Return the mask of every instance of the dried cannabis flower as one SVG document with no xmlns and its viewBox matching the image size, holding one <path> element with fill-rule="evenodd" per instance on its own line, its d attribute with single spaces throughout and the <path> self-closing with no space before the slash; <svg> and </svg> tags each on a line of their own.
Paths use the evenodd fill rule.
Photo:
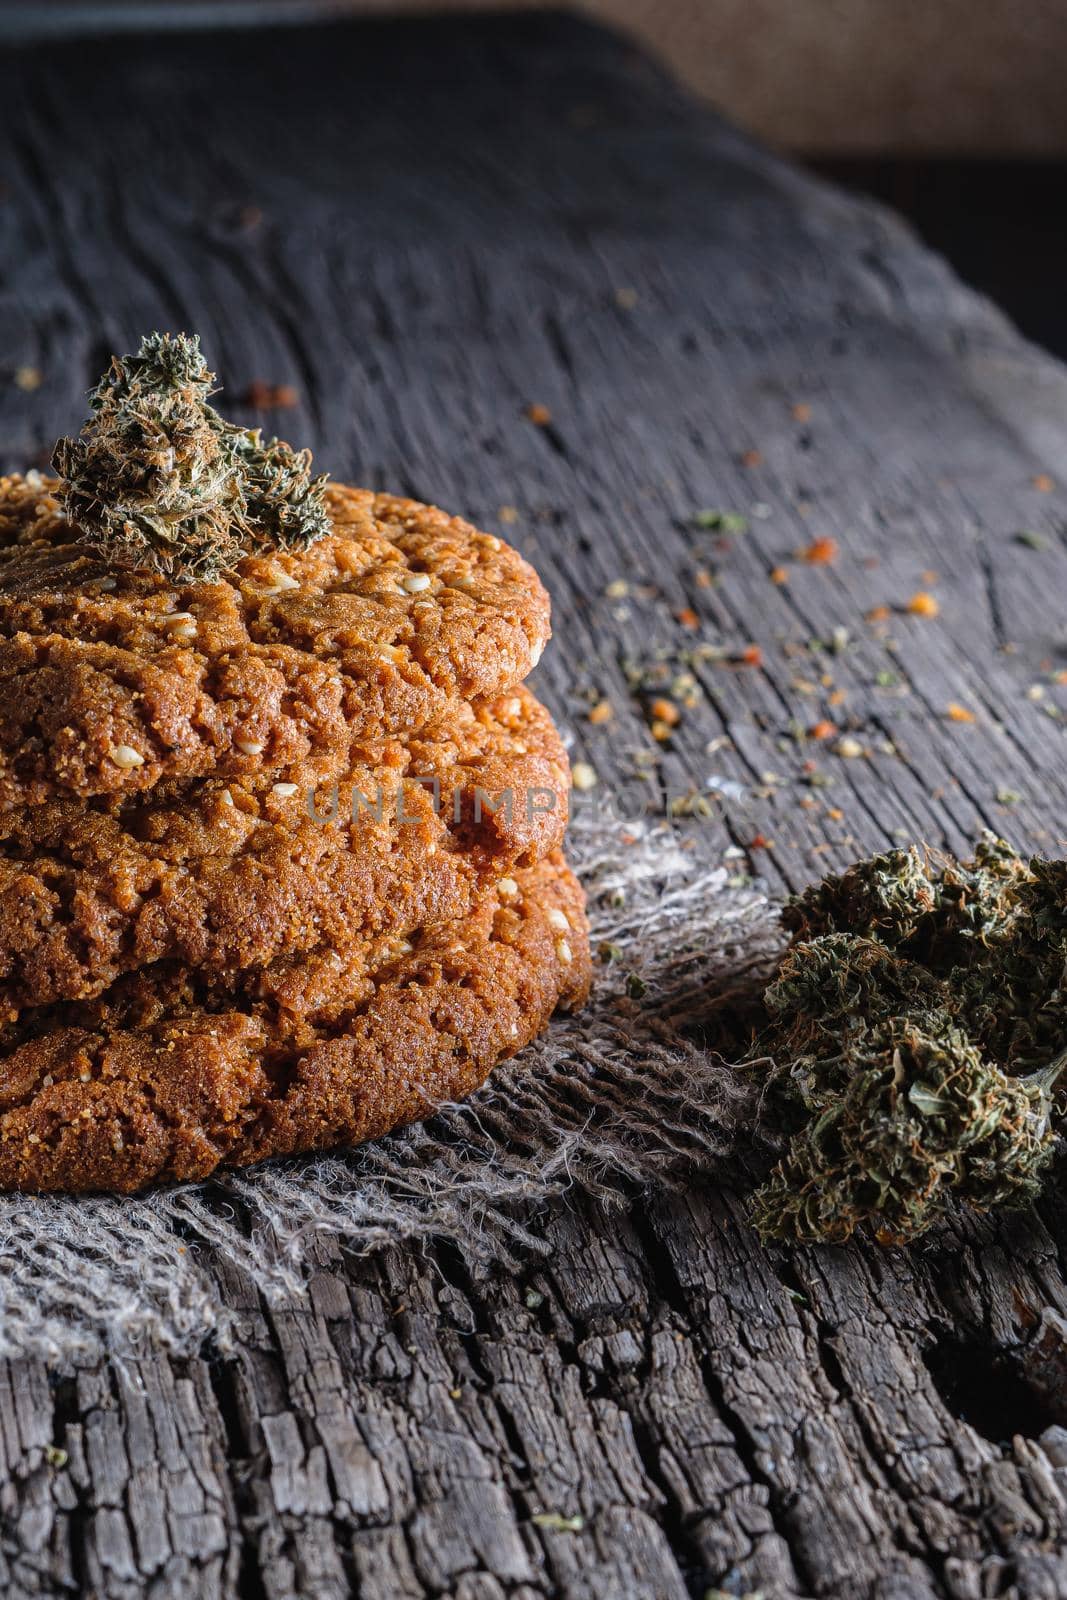
<svg viewBox="0 0 1067 1600">
<path fill-rule="evenodd" d="M 89 396 L 93 414 L 78 437 L 59 440 L 52 461 L 63 480 L 63 508 L 86 543 L 102 548 L 120 563 L 150 567 L 176 578 L 212 580 L 247 554 L 274 547 L 303 549 L 330 530 L 323 494 L 325 477 L 312 478 L 310 451 L 295 452 L 280 439 L 263 440 L 259 429 L 242 429 L 224 420 L 209 403 L 214 377 L 205 364 L 197 337 L 154 333 L 142 339 L 137 355 L 113 358 L 111 368 Z"/>
<path fill-rule="evenodd" d="M 1032 1077 L 1013 1079 L 983 1059 L 964 1034 L 950 1026 L 929 1035 L 919 1023 L 892 1021 L 851 1044 L 847 1077 L 837 1090 L 811 1093 L 813 1118 L 791 1141 L 786 1154 L 755 1198 L 754 1219 L 762 1237 L 841 1243 L 861 1224 L 868 1223 L 881 1244 L 903 1244 L 915 1238 L 943 1213 L 953 1192 L 979 1210 L 1032 1199 L 1052 1151 L 1051 1090 L 1067 1059 L 1066 1054 Z"/>
<path fill-rule="evenodd" d="M 885 945 L 896 946 L 913 936 L 924 919 L 937 907 L 937 890 L 917 850 L 895 850 L 853 865 L 839 876 L 833 874 L 787 903 L 782 915 L 784 926 L 806 938 L 837 931 L 880 939 Z"/>
<path fill-rule="evenodd" d="M 869 859 L 803 893 L 782 914 L 795 935 L 763 1000 L 770 1022 L 752 1058 L 771 1062 L 766 1092 L 791 1140 L 786 1153 L 755 1201 L 756 1222 L 763 1236 L 840 1241 L 866 1223 L 883 1243 L 912 1239 L 941 1214 L 953 1193 L 979 1209 L 1029 1198 L 1052 1149 L 1052 1090 L 1067 1057 L 1058 1053 L 1067 1034 L 1067 862 L 1023 861 L 1004 841 L 985 835 L 970 862 L 924 859 L 915 851 L 896 851 Z"/>
</svg>

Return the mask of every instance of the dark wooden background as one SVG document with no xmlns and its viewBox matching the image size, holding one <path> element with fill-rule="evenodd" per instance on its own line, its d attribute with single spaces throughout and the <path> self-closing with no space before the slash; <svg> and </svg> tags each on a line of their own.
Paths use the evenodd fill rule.
<svg viewBox="0 0 1067 1600">
<path fill-rule="evenodd" d="M 963 848 L 983 824 L 1050 852 L 1064 845 L 1065 505 L 1067 380 L 889 216 L 788 169 L 685 100 L 625 44 L 564 17 L 72 43 L 0 57 L 4 163 L 0 231 L 0 453 L 7 467 L 43 461 L 109 355 L 153 327 L 197 329 L 235 404 L 252 381 L 295 386 L 300 404 L 271 421 L 338 475 L 431 498 L 511 537 L 536 561 L 555 597 L 557 636 L 538 681 L 606 788 L 639 782 L 653 810 L 727 784 L 706 822 L 685 821 L 697 847 L 783 889 L 898 838 Z M 912 1252 L 760 1250 L 736 1194 L 703 1186 L 608 1217 L 579 1203 L 544 1220 L 553 1253 L 522 1276 L 472 1281 L 459 1251 L 326 1252 L 306 1298 L 268 1314 L 252 1283 L 218 1271 L 218 1292 L 243 1318 L 237 1353 L 145 1358 L 69 1375 L 15 1363 L 0 1378 L 0 1585 L 6 1595 L 334 1597 L 488 1600 L 698 1600 L 709 1590 L 864 1600 L 1060 1596 L 1067 1592 L 1067 1390 L 1063 1200 L 1056 1184 L 1035 1215 L 955 1223 Z M 650 738 L 645 688 L 693 676 L 682 724 L 668 745 Z M 748 516 L 744 534 L 694 527 L 694 513 L 719 508 Z M 828 565 L 796 558 L 817 538 L 837 541 Z M 584 712 L 600 696 L 616 706 L 612 723 L 590 726 Z M 937 618 L 903 609 L 920 590 L 937 598 Z"/>
</svg>

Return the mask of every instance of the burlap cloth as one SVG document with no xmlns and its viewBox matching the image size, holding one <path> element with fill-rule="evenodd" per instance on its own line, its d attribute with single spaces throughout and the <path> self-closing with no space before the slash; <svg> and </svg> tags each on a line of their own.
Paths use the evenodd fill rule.
<svg viewBox="0 0 1067 1600">
<path fill-rule="evenodd" d="M 545 1248 L 537 1220 L 576 1189 L 610 1205 L 643 1186 L 705 1181 L 730 1153 L 754 1115 L 749 1081 L 710 1047 L 717 1009 L 762 977 L 779 942 L 774 911 L 762 894 L 740 885 L 669 825 L 586 821 L 571 828 L 570 851 L 589 891 L 595 950 L 607 945 L 590 1005 L 575 1017 L 559 1016 L 545 1037 L 494 1074 L 489 1085 L 467 1104 L 443 1106 L 431 1121 L 339 1157 L 295 1159 L 133 1198 L 0 1196 L 0 1355 L 41 1357 L 64 1366 L 160 1344 L 177 1351 L 196 1349 L 209 1334 L 226 1349 L 232 1329 L 208 1268 L 213 1256 L 248 1272 L 267 1301 L 302 1297 L 311 1242 L 325 1235 L 356 1254 L 414 1238 L 455 1240 L 474 1267 L 511 1263 Z"/>
</svg>

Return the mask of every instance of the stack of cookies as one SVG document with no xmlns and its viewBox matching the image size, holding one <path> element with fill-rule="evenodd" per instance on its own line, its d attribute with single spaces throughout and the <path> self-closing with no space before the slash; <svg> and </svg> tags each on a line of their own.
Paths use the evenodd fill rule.
<svg viewBox="0 0 1067 1600">
<path fill-rule="evenodd" d="M 278 1155 L 352 1144 L 381 1134 L 468 1092 L 545 1027 L 555 1007 L 579 1004 L 589 987 L 589 957 L 582 894 L 561 853 L 569 780 L 567 759 L 549 715 L 522 683 L 549 638 L 548 599 L 534 571 L 507 544 L 433 508 L 340 485 L 321 491 L 329 529 L 306 548 L 258 548 L 209 581 L 118 561 L 84 536 L 55 482 L 33 473 L 0 484 L 0 1188 L 125 1191 Z"/>
</svg>

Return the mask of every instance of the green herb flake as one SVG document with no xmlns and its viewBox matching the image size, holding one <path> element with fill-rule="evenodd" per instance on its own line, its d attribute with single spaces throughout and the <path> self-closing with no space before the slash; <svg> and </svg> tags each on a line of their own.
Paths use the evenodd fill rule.
<svg viewBox="0 0 1067 1600">
<path fill-rule="evenodd" d="M 692 519 L 694 525 L 703 530 L 714 531 L 729 535 L 739 535 L 745 533 L 749 526 L 748 518 L 743 514 L 737 512 L 719 509 L 704 509 L 695 513 Z"/>
<path fill-rule="evenodd" d="M 557 1512 L 543 1512 L 534 1514 L 531 1519 L 535 1526 L 549 1531 L 575 1533 L 581 1532 L 585 1525 L 585 1519 L 581 1514 L 567 1515 Z"/>
</svg>

